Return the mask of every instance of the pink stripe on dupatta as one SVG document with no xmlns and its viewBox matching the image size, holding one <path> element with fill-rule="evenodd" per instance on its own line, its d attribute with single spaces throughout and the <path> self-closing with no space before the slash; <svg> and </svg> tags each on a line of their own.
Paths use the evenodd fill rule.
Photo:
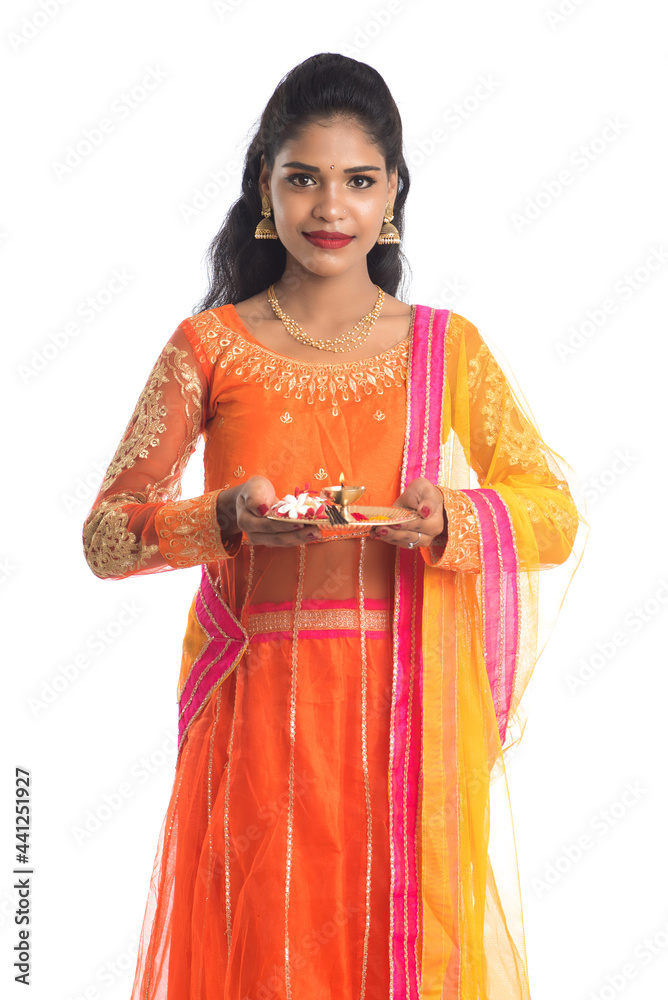
<svg viewBox="0 0 668 1000">
<path fill-rule="evenodd" d="M 390 767 L 388 779 L 390 810 L 391 886 L 390 905 L 390 1000 L 418 1000 L 420 975 L 417 943 L 421 918 L 417 864 L 418 804 L 422 762 L 422 608 L 424 565 L 418 550 L 399 549 L 396 554 L 395 575 L 393 690 L 390 730 Z M 445 335 L 450 312 L 416 305 L 408 359 L 406 432 L 401 491 L 414 479 L 424 477 L 437 484 L 439 471 L 443 399 L 445 388 Z"/>
<path fill-rule="evenodd" d="M 203 564 L 202 575 L 195 602 L 195 611 L 198 622 L 208 637 L 206 644 L 192 665 L 185 682 L 179 700 L 179 713 L 178 730 L 180 750 L 188 728 L 195 717 L 203 707 L 215 686 L 233 671 L 247 647 L 248 639 L 240 624 L 215 589 L 207 565 Z"/>
<path fill-rule="evenodd" d="M 487 488 L 462 490 L 474 504 L 481 542 L 481 561 L 482 583 L 485 595 L 483 628 L 486 665 L 502 746 L 505 738 L 517 664 L 519 641 L 519 590 L 517 549 L 512 523 L 507 507 L 497 491 Z"/>
</svg>

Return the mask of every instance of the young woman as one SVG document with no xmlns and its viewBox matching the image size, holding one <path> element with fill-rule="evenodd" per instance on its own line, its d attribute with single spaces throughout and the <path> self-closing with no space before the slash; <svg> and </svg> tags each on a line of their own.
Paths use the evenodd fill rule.
<svg viewBox="0 0 668 1000">
<path fill-rule="evenodd" d="M 550 567 L 560 596 L 572 574 L 580 518 L 564 470 L 540 436 L 476 328 L 462 316 L 395 298 L 403 273 L 400 241 L 409 182 L 398 110 L 383 79 L 368 65 L 328 52 L 308 59 L 285 76 L 266 107 L 246 157 L 241 193 L 211 247 L 212 287 L 194 315 L 182 321 L 161 351 L 84 526 L 84 548 L 91 571 L 104 580 L 201 564 L 203 574 L 188 617 L 179 682 L 179 747 L 174 785 L 157 851 L 132 994 L 134 1000 L 335 1000 L 406 998 L 529 998 L 526 959 L 510 818 L 490 825 L 491 782 L 501 774 L 511 726 L 523 730 L 518 705 L 538 654 L 538 570 Z M 364 506 L 407 508 L 410 521 L 357 523 L 349 529 L 272 519 L 270 508 L 285 496 L 340 483 L 365 486 Z M 181 474 L 202 433 L 205 439 L 205 493 L 179 501 Z"/>
</svg>

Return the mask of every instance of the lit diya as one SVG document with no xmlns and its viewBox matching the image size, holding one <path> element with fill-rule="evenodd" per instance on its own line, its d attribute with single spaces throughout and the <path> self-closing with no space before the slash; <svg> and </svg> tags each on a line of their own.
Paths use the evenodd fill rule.
<svg viewBox="0 0 668 1000">
<path fill-rule="evenodd" d="M 353 503 L 360 498 L 365 491 L 365 486 L 346 486 L 344 483 L 344 477 L 342 472 L 339 481 L 340 485 L 323 487 L 320 491 L 324 494 L 336 505 L 341 508 L 342 515 L 346 523 L 351 523 L 351 518 L 348 509 L 349 504 Z"/>
</svg>

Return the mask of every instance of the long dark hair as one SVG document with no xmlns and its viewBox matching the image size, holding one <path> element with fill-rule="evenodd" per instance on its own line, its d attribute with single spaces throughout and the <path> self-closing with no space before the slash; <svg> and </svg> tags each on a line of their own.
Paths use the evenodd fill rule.
<svg viewBox="0 0 668 1000">
<path fill-rule="evenodd" d="M 206 256 L 209 275 L 209 290 L 196 308 L 196 312 L 249 298 L 278 280 L 286 267 L 286 251 L 280 240 L 255 240 L 254 231 L 262 213 L 259 181 L 262 153 L 269 170 L 273 169 L 276 157 L 284 144 L 293 141 L 314 122 L 337 116 L 349 119 L 362 127 L 370 142 L 382 151 L 388 173 L 396 167 L 398 171 L 398 188 L 393 210 L 393 223 L 402 237 L 404 229 L 403 209 L 410 185 L 409 173 L 403 154 L 402 124 L 398 108 L 383 77 L 371 66 L 337 53 L 320 53 L 305 60 L 286 74 L 267 103 L 246 154 L 240 197 L 231 207 Z M 393 296 L 404 283 L 408 263 L 399 244 L 375 244 L 366 256 L 370 280 Z"/>
</svg>

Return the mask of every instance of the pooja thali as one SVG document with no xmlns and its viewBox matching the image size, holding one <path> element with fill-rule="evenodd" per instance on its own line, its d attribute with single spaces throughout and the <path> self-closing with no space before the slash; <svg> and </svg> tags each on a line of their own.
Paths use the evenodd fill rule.
<svg viewBox="0 0 668 1000">
<path fill-rule="evenodd" d="M 332 528 L 340 533 L 353 532 L 358 533 L 361 528 L 367 527 L 371 528 L 378 525 L 398 525 L 415 519 L 417 515 L 416 511 L 406 508 L 396 507 L 364 506 L 351 504 L 346 507 L 347 514 L 341 515 L 347 518 L 346 523 L 335 523 L 327 515 L 328 508 L 319 516 L 306 517 L 308 516 L 291 517 L 276 513 L 274 508 L 270 508 L 265 517 L 277 521 L 285 522 L 296 525 L 315 525 L 327 528 Z"/>
</svg>

